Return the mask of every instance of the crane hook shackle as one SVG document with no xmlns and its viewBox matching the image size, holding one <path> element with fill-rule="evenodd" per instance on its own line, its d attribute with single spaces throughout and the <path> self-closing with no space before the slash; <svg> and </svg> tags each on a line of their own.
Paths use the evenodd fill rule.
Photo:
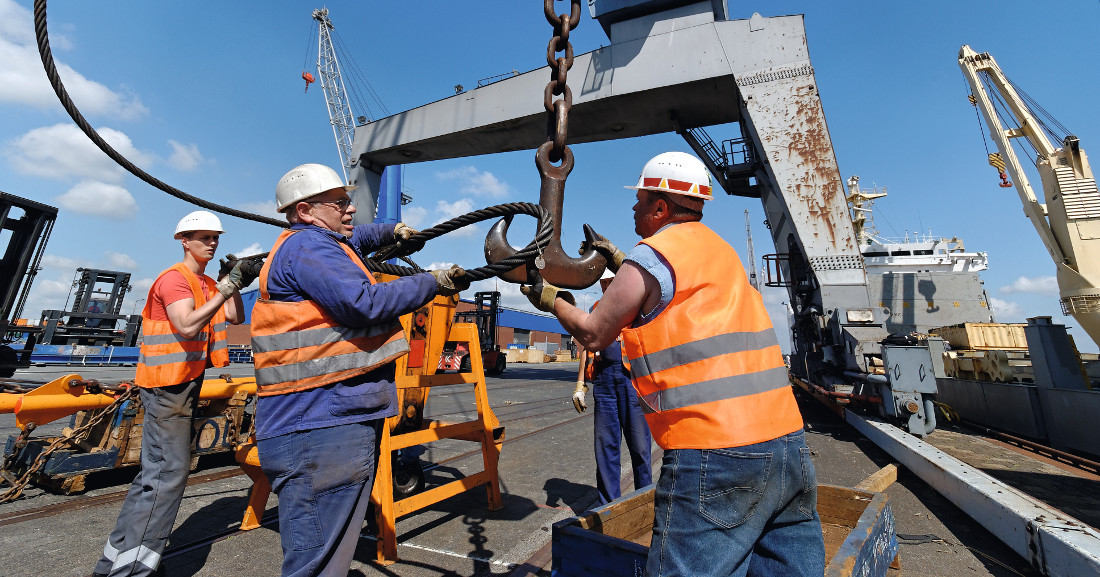
<svg viewBox="0 0 1100 577">
<path fill-rule="evenodd" d="M 535 262 L 529 261 L 525 267 L 517 267 L 499 277 L 513 283 L 532 284 L 540 273 L 547 282 L 563 288 L 579 289 L 589 287 L 598 281 L 606 266 L 606 258 L 600 253 L 591 249 L 579 258 L 570 257 L 561 246 L 561 228 L 565 182 L 574 165 L 574 156 L 568 147 L 563 148 L 564 155 L 560 166 L 551 165 L 550 154 L 555 143 L 548 141 L 542 144 L 536 153 L 536 164 L 542 176 L 539 205 L 548 211 L 553 223 L 553 233 L 548 244 L 541 252 L 542 267 L 537 267 Z M 513 256 L 516 251 L 507 240 L 507 230 L 510 224 L 510 218 L 503 218 L 492 226 L 485 240 L 485 257 L 487 262 L 494 263 Z M 590 243 L 602 238 L 590 226 L 584 225 L 585 238 Z"/>
</svg>

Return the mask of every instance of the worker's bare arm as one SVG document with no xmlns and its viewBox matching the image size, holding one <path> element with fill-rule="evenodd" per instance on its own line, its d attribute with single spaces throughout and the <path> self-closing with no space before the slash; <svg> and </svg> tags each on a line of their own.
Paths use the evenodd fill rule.
<svg viewBox="0 0 1100 577">
<path fill-rule="evenodd" d="M 188 298 L 177 301 L 166 306 L 166 313 L 171 324 L 180 334 L 189 339 L 194 337 L 201 329 L 207 325 L 216 313 L 218 309 L 226 303 L 226 299 L 219 292 L 214 292 L 209 301 L 196 310 L 194 298 Z"/>
<path fill-rule="evenodd" d="M 240 295 L 240 292 L 236 292 L 231 299 L 227 300 L 224 305 L 224 310 L 227 322 L 235 325 L 242 324 L 245 320 L 243 300 Z"/>
<path fill-rule="evenodd" d="M 659 300 L 660 289 L 656 279 L 632 262 L 625 261 L 601 299 L 600 304 L 591 314 L 585 312 L 559 298 L 555 302 L 555 313 L 562 325 L 586 350 L 603 350 L 635 319 L 641 310 L 651 310 L 656 303 L 652 296 Z"/>
</svg>

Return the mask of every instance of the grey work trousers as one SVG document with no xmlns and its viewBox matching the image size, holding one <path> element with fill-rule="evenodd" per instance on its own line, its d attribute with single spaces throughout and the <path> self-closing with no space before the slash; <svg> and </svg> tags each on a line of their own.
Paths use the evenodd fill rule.
<svg viewBox="0 0 1100 577">
<path fill-rule="evenodd" d="M 196 408 L 202 381 L 200 377 L 187 383 L 157 388 L 142 388 L 139 393 L 144 409 L 140 471 L 130 487 L 113 530 L 110 534 L 102 556 L 95 568 L 95 573 L 112 577 L 143 577 L 152 575 L 157 568 L 171 532 L 183 497 L 189 470 L 194 432 L 192 421 Z"/>
</svg>

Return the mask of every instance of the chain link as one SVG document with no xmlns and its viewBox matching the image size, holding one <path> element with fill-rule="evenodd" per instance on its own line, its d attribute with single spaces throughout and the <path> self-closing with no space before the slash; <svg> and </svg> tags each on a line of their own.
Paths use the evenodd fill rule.
<svg viewBox="0 0 1100 577">
<path fill-rule="evenodd" d="M 33 424 L 28 425 L 27 430 L 20 434 L 14 445 L 12 454 L 7 457 L 0 472 L 0 476 L 13 486 L 0 497 L 0 504 L 12 501 L 19 497 L 32 478 L 44 465 L 49 456 L 58 449 L 78 442 L 78 438 L 84 435 L 107 418 L 113 415 L 122 404 L 136 397 L 137 387 L 131 386 L 123 391 L 111 404 L 97 412 L 88 422 L 56 440 L 47 448 L 38 454 L 36 458 L 24 473 L 13 481 L 15 477 L 11 469 L 15 464 L 17 456 L 28 440 L 30 434 L 34 429 Z"/>
<path fill-rule="evenodd" d="M 580 20 L 580 0 L 570 0 L 571 6 L 570 14 L 556 15 L 554 9 L 554 0 L 544 0 L 544 12 L 548 21 L 553 27 L 554 31 L 547 48 L 547 63 L 551 71 L 551 78 L 544 91 L 544 107 L 548 114 L 547 121 L 547 141 L 554 144 L 548 149 L 540 147 L 538 155 L 546 154 L 550 162 L 559 162 L 567 156 L 568 115 L 572 105 L 572 93 L 567 83 L 569 69 L 573 66 L 574 57 L 573 48 L 569 40 L 570 31 L 578 25 Z M 546 174 L 542 167 L 546 163 L 539 163 L 540 173 L 545 178 Z M 554 96 L 560 96 L 555 101 Z"/>
</svg>

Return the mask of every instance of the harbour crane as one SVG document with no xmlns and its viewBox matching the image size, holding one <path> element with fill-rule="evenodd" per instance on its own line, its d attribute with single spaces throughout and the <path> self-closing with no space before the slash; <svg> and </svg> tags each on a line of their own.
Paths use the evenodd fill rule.
<svg viewBox="0 0 1100 577">
<path fill-rule="evenodd" d="M 970 85 L 972 103 L 979 108 L 1000 154 L 990 154 L 990 163 L 1002 171 L 1002 186 L 1008 183 L 1003 174 L 1007 170 L 1022 201 L 1024 210 L 1057 267 L 1056 275 L 1063 313 L 1073 317 L 1096 343 L 1100 344 L 1100 203 L 1100 197 L 1093 173 L 1078 138 L 1056 124 L 1063 134 L 1057 134 L 1039 118 L 1046 113 L 1012 84 L 989 53 L 977 53 L 967 45 L 962 45 L 958 59 L 959 65 Z M 1010 139 L 1021 139 L 1035 149 L 1035 166 L 1040 176 L 1045 203 L 1038 200 Z M 1016 122 L 1016 127 L 1004 128 L 1002 116 Z M 1005 111 L 996 109 L 994 97 L 1004 104 Z M 1053 143 L 1052 138 L 1061 138 L 1061 147 Z"/>
<path fill-rule="evenodd" d="M 749 269 L 748 271 L 750 284 L 760 293 L 762 288 L 757 271 L 753 243 L 752 238 L 749 212 L 746 208 L 745 213 L 746 234 Z"/>
<path fill-rule="evenodd" d="M 311 16 L 318 22 L 318 50 L 317 67 L 323 92 L 325 96 L 327 108 L 341 161 L 341 169 L 346 182 L 348 176 L 347 172 L 352 163 L 352 147 L 355 127 L 353 115 L 331 35 L 333 25 L 328 16 L 328 8 L 314 9 Z"/>
</svg>

